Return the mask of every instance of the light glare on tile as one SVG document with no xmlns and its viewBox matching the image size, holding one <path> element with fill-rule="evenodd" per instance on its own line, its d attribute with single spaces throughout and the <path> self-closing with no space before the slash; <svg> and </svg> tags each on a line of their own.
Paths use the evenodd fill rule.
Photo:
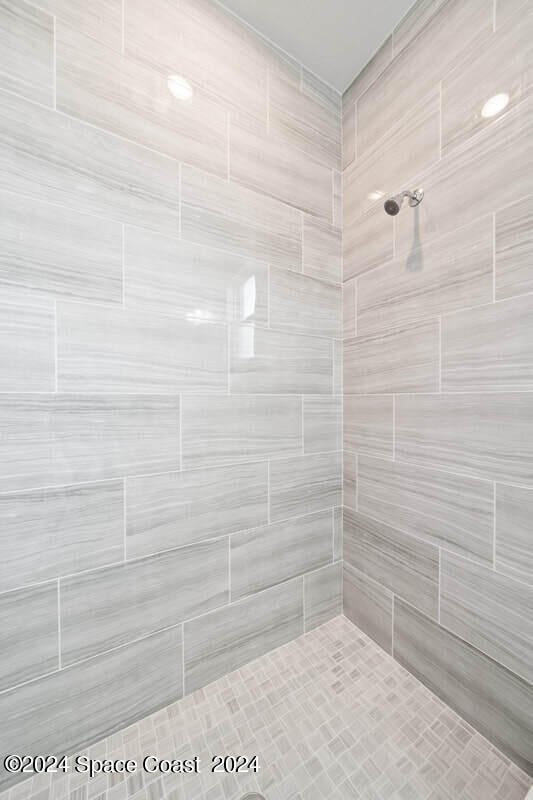
<svg viewBox="0 0 533 800">
<path fill-rule="evenodd" d="M 505 93 L 500 93 L 489 98 L 483 106 L 481 113 L 484 118 L 490 118 L 500 113 L 505 109 L 509 102 L 509 95 Z"/>
<path fill-rule="evenodd" d="M 368 195 L 368 199 L 371 201 L 376 201 L 384 197 L 384 192 L 377 190 L 372 192 Z"/>
<path fill-rule="evenodd" d="M 167 84 L 169 90 L 174 97 L 182 101 L 186 101 L 192 99 L 193 91 L 191 84 L 183 77 L 176 74 L 168 75 Z"/>
</svg>

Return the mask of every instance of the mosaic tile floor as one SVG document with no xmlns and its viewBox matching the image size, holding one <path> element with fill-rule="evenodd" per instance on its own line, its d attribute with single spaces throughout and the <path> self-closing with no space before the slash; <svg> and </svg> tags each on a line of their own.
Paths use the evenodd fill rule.
<svg viewBox="0 0 533 800">
<path fill-rule="evenodd" d="M 87 753 L 93 758 L 132 758 L 140 763 L 145 755 L 179 759 L 200 756 L 201 774 L 146 774 L 99 776 L 88 780 L 86 775 L 74 774 L 35 777 L 10 789 L 0 800 L 196 800 L 237 800 L 247 792 L 260 791 L 270 800 L 524 800 L 531 782 L 526 775 L 342 616 L 325 625 L 93 746 Z M 212 755 L 258 755 L 259 773 L 216 775 L 208 771 Z"/>
</svg>

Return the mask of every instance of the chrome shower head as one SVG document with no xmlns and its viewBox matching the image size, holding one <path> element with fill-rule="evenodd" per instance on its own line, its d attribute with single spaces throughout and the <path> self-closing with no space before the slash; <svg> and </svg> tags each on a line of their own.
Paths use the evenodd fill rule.
<svg viewBox="0 0 533 800">
<path fill-rule="evenodd" d="M 409 198 L 409 204 L 412 208 L 418 206 L 424 197 L 424 191 L 421 189 L 411 190 L 404 191 L 386 200 L 384 206 L 386 213 L 392 216 L 396 216 L 399 212 L 405 198 Z"/>
</svg>

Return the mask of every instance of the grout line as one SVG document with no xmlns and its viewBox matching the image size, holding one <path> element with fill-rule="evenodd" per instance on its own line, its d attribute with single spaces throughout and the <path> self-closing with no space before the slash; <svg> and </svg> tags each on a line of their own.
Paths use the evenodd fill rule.
<svg viewBox="0 0 533 800">
<path fill-rule="evenodd" d="M 52 92 L 53 102 L 52 106 L 55 111 L 57 108 L 57 19 L 54 14 L 52 17 L 52 34 L 53 38 L 52 59 L 53 83 L 53 87 Z"/>
<path fill-rule="evenodd" d="M 270 471 L 271 467 L 270 462 L 270 457 L 267 461 L 267 524 L 271 524 L 271 478 Z"/>
<path fill-rule="evenodd" d="M 228 535 L 228 593 L 228 601 L 230 605 L 232 601 L 232 577 L 231 554 L 231 537 L 232 536 Z"/>
<path fill-rule="evenodd" d="M 391 655 L 394 659 L 394 629 L 395 607 L 395 595 L 396 594 L 392 593 L 391 604 Z"/>
<path fill-rule="evenodd" d="M 304 418 L 305 420 L 304 409 L 304 396 L 303 394 L 300 396 L 301 400 L 301 411 L 300 409 L 301 417 L 302 440 L 301 453 L 302 455 L 306 454 L 305 451 L 305 425 Z M 337 451 L 332 451 L 335 452 Z"/>
<path fill-rule="evenodd" d="M 307 633 L 306 607 L 305 588 L 305 575 L 302 575 L 302 600 L 303 622 L 303 633 Z"/>
<path fill-rule="evenodd" d="M 61 625 L 61 616 L 60 609 L 61 611 L 60 590 L 60 579 L 58 576 L 57 581 L 57 614 L 58 636 L 58 667 L 60 671 L 62 668 L 62 648 Z"/>
<path fill-rule="evenodd" d="M 183 468 L 182 445 L 182 437 L 183 439 L 182 430 L 182 416 L 183 396 L 180 394 L 178 394 L 178 454 L 177 452 L 178 459 L 178 468 L 176 471 L 182 472 Z M 166 474 L 164 473 L 158 473 L 161 474 Z"/>
<path fill-rule="evenodd" d="M 182 677 L 182 697 L 185 697 L 185 621 L 181 623 L 181 655 Z"/>
<path fill-rule="evenodd" d="M 123 480 L 123 540 L 124 562 L 128 561 L 127 560 L 127 516 L 126 503 L 127 481 L 127 476 Z"/>
<path fill-rule="evenodd" d="M 495 303 L 496 301 L 496 215 L 497 214 L 493 213 L 492 218 L 492 302 Z"/>
<path fill-rule="evenodd" d="M 493 546 L 492 563 L 492 567 L 496 572 L 496 503 L 497 485 L 495 481 L 493 483 Z"/>
<path fill-rule="evenodd" d="M 58 336 L 58 321 L 57 304 L 57 300 L 54 300 L 54 363 L 54 393 L 58 394 L 59 388 L 59 359 Z"/>
<path fill-rule="evenodd" d="M 438 392 L 442 394 L 443 376 L 443 319 L 442 315 L 439 315 L 438 320 Z M 446 360 L 444 358 L 444 364 L 446 364 Z"/>
<path fill-rule="evenodd" d="M 359 513 L 359 476 L 358 472 L 359 468 L 359 456 L 356 452 L 355 457 L 355 468 L 356 474 L 355 497 L 355 511 Z"/>
<path fill-rule="evenodd" d="M 442 565 L 442 551 L 440 546 L 438 549 L 438 584 L 437 607 L 437 621 L 440 625 L 441 611 L 441 591 L 442 579 L 441 575 Z"/>
<path fill-rule="evenodd" d="M 394 393 L 392 396 L 392 461 L 395 461 L 396 455 L 396 396 Z"/>
</svg>

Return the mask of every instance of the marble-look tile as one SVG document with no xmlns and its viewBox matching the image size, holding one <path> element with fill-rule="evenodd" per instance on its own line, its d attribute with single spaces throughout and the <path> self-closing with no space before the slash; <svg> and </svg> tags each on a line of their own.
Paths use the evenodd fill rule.
<svg viewBox="0 0 533 800">
<path fill-rule="evenodd" d="M 54 36 L 54 21 L 52 16 L 22 0 L 4 0 L 0 12 L 1 46 L 0 53 L 0 88 L 16 93 L 44 105 L 53 105 L 54 62 L 53 58 Z"/>
<path fill-rule="evenodd" d="M 14 394 L 0 395 L 0 491 L 7 491 L 119 477 L 126 475 L 172 470 L 178 468 L 178 398 L 169 396 L 60 394 Z"/>
<path fill-rule="evenodd" d="M 45 581 L 122 560 L 124 553 L 123 481 L 113 481 L 23 492 L 0 494 L 0 549 L 2 556 L 0 567 L 0 592 L 21 586 Z"/>
<path fill-rule="evenodd" d="M 341 287 L 287 270 L 271 269 L 270 278 L 270 324 L 274 328 L 320 336 L 336 337 L 340 335 L 341 327 Z"/>
<path fill-rule="evenodd" d="M 533 587 L 499 574 L 491 568 L 479 565 L 455 555 L 444 551 L 441 558 L 440 623 L 457 635 L 528 681 L 533 684 Z"/>
<path fill-rule="evenodd" d="M 337 339 L 333 341 L 333 393 L 341 397 L 343 390 L 343 343 L 342 339 Z"/>
<path fill-rule="evenodd" d="M 492 566 L 493 550 L 493 488 L 491 483 L 409 464 L 359 456 L 358 463 L 358 510 L 438 546 Z"/>
<path fill-rule="evenodd" d="M 134 558 L 254 527 L 266 523 L 268 519 L 268 464 L 264 462 L 218 468 L 200 469 L 127 479 L 126 488 L 126 508 L 127 532 L 126 545 L 128 558 Z"/>
<path fill-rule="evenodd" d="M 308 155 L 291 145 L 272 135 L 265 134 L 263 125 L 254 118 L 243 115 L 236 115 L 231 117 L 230 132 L 230 173 L 231 179 L 259 192 L 270 196 L 311 214 L 317 215 L 331 221 L 332 215 L 331 188 L 332 184 L 331 169 L 310 159 Z"/>
<path fill-rule="evenodd" d="M 289 459 L 270 459 L 270 519 L 274 521 L 331 507 L 341 505 L 342 477 L 342 463 L 341 452 L 290 457 Z"/>
<path fill-rule="evenodd" d="M 502 25 L 507 23 L 513 16 L 519 12 L 521 13 L 525 10 L 524 7 L 529 5 L 529 0 L 496 0 L 495 5 L 495 26 L 497 31 Z"/>
<path fill-rule="evenodd" d="M 352 213 L 345 213 L 343 229 L 343 279 L 347 280 L 384 264 L 393 259 L 394 247 L 393 243 L 394 231 L 394 219 L 385 214 L 380 201 L 363 215 L 355 218 Z"/>
<path fill-rule="evenodd" d="M 409 10 L 395 28 L 392 35 L 393 54 L 396 56 L 408 45 L 414 40 L 437 12 L 448 0 L 418 0 Z"/>
<path fill-rule="evenodd" d="M 333 558 L 335 561 L 342 560 L 343 536 L 343 514 L 342 507 L 339 507 L 333 510 Z"/>
<path fill-rule="evenodd" d="M 321 219 L 305 214 L 303 222 L 303 272 L 307 275 L 320 279 L 336 283 L 340 283 L 342 279 L 342 230 Z"/>
<path fill-rule="evenodd" d="M 342 401 L 340 397 L 319 397 L 303 396 L 303 427 L 304 453 L 317 453 L 333 451 L 342 449 Z"/>
<path fill-rule="evenodd" d="M 0 664 L 0 691 L 32 679 L 38 676 L 59 668 L 58 619 L 58 596 L 57 581 L 10 592 L 0 593 L 0 648 L 2 652 L 2 660 Z"/>
<path fill-rule="evenodd" d="M 230 330 L 229 381 L 231 394 L 246 393 L 262 393 L 331 394 L 333 386 L 333 341 L 313 336 L 297 335 L 287 332 L 264 329 L 253 325 L 233 325 Z"/>
<path fill-rule="evenodd" d="M 71 297 L 102 302 L 120 302 L 122 297 L 121 255 L 122 237 L 120 224 L 115 223 L 8 192 L 0 192 L 0 285 L 18 287 L 27 291 L 59 297 Z"/>
<path fill-rule="evenodd" d="M 485 217 L 438 240 L 419 247 L 360 278 L 358 282 L 358 334 L 381 333 L 384 328 L 398 327 L 440 314 L 491 302 L 493 289 L 493 235 L 491 217 Z"/>
<path fill-rule="evenodd" d="M 495 285 L 496 299 L 503 299 L 513 296 L 533 291 L 533 195 L 497 212 L 495 220 Z"/>
<path fill-rule="evenodd" d="M 278 201 L 186 166 L 182 168 L 181 191 L 181 236 L 186 240 L 227 250 L 247 258 L 257 259 L 286 268 L 300 270 L 302 261 L 301 232 L 301 215 L 298 211 Z"/>
<path fill-rule="evenodd" d="M 434 546 L 383 523 L 345 508 L 343 532 L 344 540 L 344 558 L 351 565 L 429 615 L 436 618 L 438 610 L 439 566 L 439 549 Z"/>
<path fill-rule="evenodd" d="M 332 172 L 333 198 L 332 197 L 333 204 L 332 225 L 338 228 L 342 228 L 343 212 L 343 183 L 342 174 L 334 169 Z"/>
<path fill-rule="evenodd" d="M 533 406 L 529 393 L 502 393 L 494 394 L 398 395 L 396 399 L 396 455 L 398 459 L 441 468 L 464 475 L 533 486 Z"/>
<path fill-rule="evenodd" d="M 443 317 L 442 391 L 533 391 L 533 296 L 529 295 L 487 305 Z"/>
<path fill-rule="evenodd" d="M 42 392 L 53 391 L 55 386 L 55 320 L 53 303 L 48 300 L 28 295 L 22 291 L 3 288 L 0 294 L 0 392 Z"/>
<path fill-rule="evenodd" d="M 393 397 L 385 395 L 345 395 L 343 399 L 344 435 L 344 447 L 352 452 L 361 453 L 387 458 L 393 458 Z"/>
<path fill-rule="evenodd" d="M 93 656 L 206 612 L 228 602 L 228 545 L 226 537 L 199 543 L 146 558 L 100 569 L 60 580 L 61 649 L 63 666 Z"/>
<path fill-rule="evenodd" d="M 356 111 L 354 102 L 343 103 L 342 128 L 342 166 L 344 170 L 347 167 L 354 161 L 356 152 Z"/>
<path fill-rule="evenodd" d="M 498 571 L 529 584 L 533 584 L 533 551 L 530 545 L 531 535 L 531 521 L 533 517 L 533 490 L 522 487 L 497 484 L 496 489 L 495 567 Z"/>
<path fill-rule="evenodd" d="M 392 653 L 392 624 L 393 594 L 345 561 L 343 569 L 343 611 L 345 616 L 379 644 L 388 653 Z"/>
<path fill-rule="evenodd" d="M 344 343 L 344 392 L 349 393 L 376 393 L 429 392 L 438 391 L 440 366 L 440 330 L 438 321 L 429 321 L 377 335 L 347 339 Z"/>
<path fill-rule="evenodd" d="M 36 200 L 44 200 L 117 221 L 170 232 L 178 231 L 178 187 L 179 165 L 172 160 L 133 143 L 96 129 L 66 115 L 41 107 L 10 94 L 0 96 L 0 114 L 3 121 L 0 133 L 0 188 L 27 195 Z"/>
<path fill-rule="evenodd" d="M 73 27 L 83 33 L 118 50 L 121 50 L 122 38 L 122 0 L 91 0 L 91 3 L 74 3 L 70 0 L 39 0 L 39 6 L 63 22 Z"/>
<path fill-rule="evenodd" d="M 266 325 L 268 321 L 268 265 L 259 261 L 241 257 L 228 252 L 164 236 L 137 228 L 127 227 L 125 233 L 125 301 L 127 306 L 150 307 L 166 314 L 175 314 L 190 321 L 203 322 L 255 322 Z"/>
<path fill-rule="evenodd" d="M 331 509 L 322 511 L 233 534 L 230 538 L 231 546 L 231 600 L 234 601 L 251 595 L 332 562 L 333 520 Z"/>
<path fill-rule="evenodd" d="M 356 510 L 357 504 L 357 455 L 345 449 L 343 452 L 343 504 L 347 507 Z"/>
<path fill-rule="evenodd" d="M 100 739 L 130 725 L 147 714 L 178 699 L 182 693 L 181 628 L 174 628 L 74 666 L 57 672 L 0 695 L 0 715 L 3 721 L 0 732 L 0 747 L 2 752 L 14 751 L 35 754 L 68 754 L 78 751 Z M 2 765 L 0 773 L 0 788 L 4 789 L 13 782 L 13 775 L 8 775 Z"/>
<path fill-rule="evenodd" d="M 356 336 L 356 280 L 350 280 L 342 284 L 342 305 L 343 339 L 350 339 Z"/>
<path fill-rule="evenodd" d="M 301 90 L 304 95 L 313 99 L 320 105 L 328 110 L 330 114 L 340 117 L 341 113 L 342 100 L 341 93 L 335 88 L 321 79 L 314 73 L 302 66 L 301 71 Z"/>
<path fill-rule="evenodd" d="M 227 354 L 226 329 L 219 326 L 162 316 L 156 312 L 145 312 L 137 309 L 93 307 L 62 303 L 57 307 L 58 383 L 60 391 L 171 393 L 182 391 L 225 391 L 227 387 Z"/>
<path fill-rule="evenodd" d="M 447 631 L 399 599 L 395 599 L 394 616 L 394 655 L 397 660 L 435 693 L 453 708 L 460 710 L 462 716 L 505 752 L 519 765 L 531 773 L 533 744 L 531 685 L 473 647 Z"/>
<path fill-rule="evenodd" d="M 303 578 L 298 578 L 265 591 L 185 624 L 184 635 L 185 691 L 191 692 L 232 671 L 238 669 L 253 659 L 293 639 L 303 633 Z"/>
<path fill-rule="evenodd" d="M 182 458 L 184 467 L 196 467 L 227 464 L 249 461 L 271 455 L 291 455 L 302 451 L 303 438 L 300 397 L 259 395 L 255 396 L 231 396 L 185 395 L 182 399 Z"/>
<path fill-rule="evenodd" d="M 71 115 L 176 159 L 225 177 L 227 176 L 227 111 L 196 86 L 192 97 L 186 104 L 175 99 L 167 85 L 168 75 L 133 60 L 60 23 L 56 32 L 57 108 Z"/>
<path fill-rule="evenodd" d="M 304 576 L 304 607 L 305 633 L 323 624 L 342 613 L 342 561 L 326 566 Z"/>
</svg>

